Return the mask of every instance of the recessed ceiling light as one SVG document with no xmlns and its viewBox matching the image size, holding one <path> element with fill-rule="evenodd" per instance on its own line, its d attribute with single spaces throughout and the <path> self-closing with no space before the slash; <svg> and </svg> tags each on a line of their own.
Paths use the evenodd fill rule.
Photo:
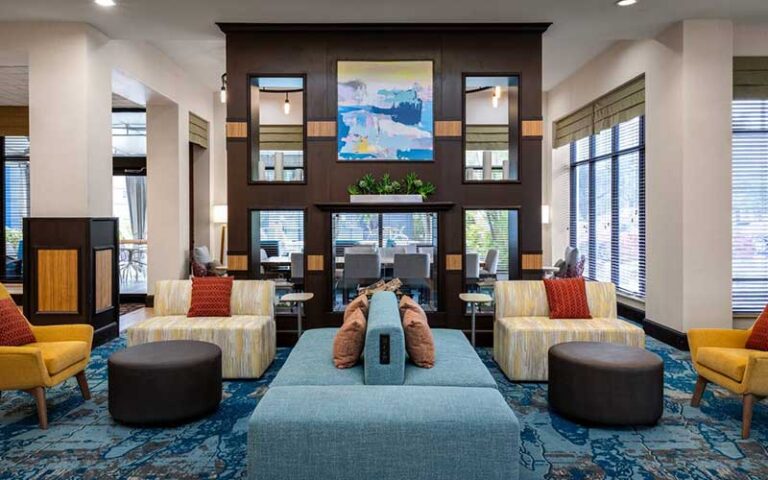
<svg viewBox="0 0 768 480">
<path fill-rule="evenodd" d="M 616 5 L 621 6 L 629 6 L 633 5 L 637 3 L 637 0 L 617 0 L 616 3 Z"/>
<path fill-rule="evenodd" d="M 116 5 L 116 2 L 113 0 L 94 0 L 94 2 L 98 5 L 105 7 L 111 7 Z"/>
</svg>

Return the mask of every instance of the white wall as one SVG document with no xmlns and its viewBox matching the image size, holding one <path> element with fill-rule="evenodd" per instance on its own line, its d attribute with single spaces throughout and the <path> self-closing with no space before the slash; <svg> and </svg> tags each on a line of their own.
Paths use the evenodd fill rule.
<svg viewBox="0 0 768 480">
<path fill-rule="evenodd" d="M 284 113 L 285 94 L 281 93 L 259 92 L 259 116 L 260 124 L 265 125 L 303 125 L 304 121 L 303 110 L 303 92 L 293 92 L 288 94 L 288 98 L 291 106 L 288 116 Z"/>
<path fill-rule="evenodd" d="M 599 55 L 547 94 L 545 136 L 551 136 L 553 122 L 643 73 L 646 80 L 646 238 L 647 250 L 645 311 L 650 320 L 682 332 L 695 326 L 730 326 L 730 100 L 731 96 L 730 21 L 691 20 L 674 25 L 654 39 L 619 42 Z M 551 151 L 551 139 L 545 139 L 544 162 L 551 162 L 552 211 L 553 224 L 544 234 L 549 236 L 553 258 L 568 244 L 569 183 L 567 147 Z M 697 124 L 705 134 L 698 133 Z"/>
</svg>

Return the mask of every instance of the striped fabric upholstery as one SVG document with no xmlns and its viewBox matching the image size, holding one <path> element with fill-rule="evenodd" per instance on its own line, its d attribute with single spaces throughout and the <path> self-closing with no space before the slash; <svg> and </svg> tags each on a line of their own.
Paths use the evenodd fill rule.
<svg viewBox="0 0 768 480">
<path fill-rule="evenodd" d="M 232 317 L 186 317 L 191 295 L 191 282 L 187 280 L 157 281 L 154 307 L 156 316 L 139 322 L 128 329 L 127 338 L 129 346 L 158 341 L 179 340 L 195 340 L 213 343 L 222 348 L 222 368 L 224 378 L 259 378 L 274 360 L 276 348 L 276 329 L 274 319 L 274 304 L 275 298 L 274 281 L 234 281 L 231 304 Z"/>
<path fill-rule="evenodd" d="M 644 333 L 642 329 L 630 323 L 617 319 L 615 285 L 605 282 L 587 282 L 586 287 L 589 306 L 593 319 L 550 319 L 545 287 L 542 281 L 504 281 L 495 283 L 496 318 L 494 324 L 494 358 L 509 379 L 520 381 L 546 381 L 548 377 L 548 349 L 555 344 L 574 341 L 596 341 L 622 344 L 643 348 L 645 343 Z"/>
</svg>

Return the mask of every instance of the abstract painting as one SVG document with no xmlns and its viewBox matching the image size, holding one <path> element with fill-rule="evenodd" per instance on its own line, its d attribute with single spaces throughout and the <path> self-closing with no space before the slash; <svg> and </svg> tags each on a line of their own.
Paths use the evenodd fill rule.
<svg viewBox="0 0 768 480">
<path fill-rule="evenodd" d="M 433 159 L 433 67 L 431 61 L 339 61 L 337 71 L 338 107 L 337 117 L 338 127 L 338 160 L 382 160 L 429 161 Z"/>
</svg>

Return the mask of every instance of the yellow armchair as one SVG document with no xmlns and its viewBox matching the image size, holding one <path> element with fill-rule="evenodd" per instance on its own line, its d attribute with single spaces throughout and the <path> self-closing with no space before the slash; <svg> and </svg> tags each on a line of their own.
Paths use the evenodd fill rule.
<svg viewBox="0 0 768 480">
<path fill-rule="evenodd" d="M 31 326 L 36 342 L 18 347 L 0 346 L 0 393 L 5 390 L 23 390 L 35 398 L 41 428 L 47 429 L 47 411 L 45 395 L 45 389 L 52 387 L 74 376 L 76 377 L 82 394 L 86 400 L 91 399 L 85 372 L 90 356 L 94 328 L 88 325 L 57 325 L 55 326 Z"/>
<path fill-rule="evenodd" d="M 768 352 L 746 349 L 746 343 L 751 330 L 708 329 L 693 329 L 688 332 L 688 340 L 693 364 L 698 374 L 697 383 L 691 402 L 691 406 L 698 407 L 707 385 L 711 382 L 721 386 L 732 392 L 743 397 L 742 438 L 749 438 L 754 403 L 768 396 Z"/>
</svg>

